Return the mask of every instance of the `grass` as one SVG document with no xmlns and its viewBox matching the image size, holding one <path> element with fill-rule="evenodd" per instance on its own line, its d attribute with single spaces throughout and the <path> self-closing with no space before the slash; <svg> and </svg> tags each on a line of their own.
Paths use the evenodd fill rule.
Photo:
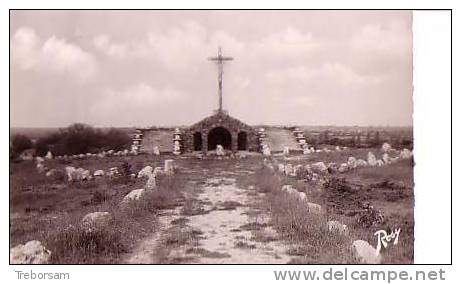
<svg viewBox="0 0 461 284">
<path fill-rule="evenodd" d="M 186 250 L 186 254 L 197 254 L 203 257 L 210 258 L 226 258 L 231 257 L 231 255 L 227 253 L 222 253 L 214 251 L 210 251 L 200 247 L 194 247 Z"/>
<path fill-rule="evenodd" d="M 302 183 L 293 178 L 279 177 L 271 177 L 270 173 L 258 173 L 256 183 L 260 185 L 260 191 L 265 192 L 271 206 L 272 222 L 279 233 L 284 234 L 283 238 L 291 239 L 295 246 L 289 250 L 289 254 L 298 255 L 302 253 L 303 257 L 295 259 L 295 263 L 350 263 L 356 261 L 348 255 L 344 258 L 344 253 L 349 254 L 348 250 L 349 242 L 358 239 L 367 240 L 372 246 L 376 246 L 377 240 L 373 233 L 384 228 L 389 233 L 393 230 L 401 228 L 399 243 L 391 246 L 381 252 L 382 258 L 382 263 L 413 263 L 414 239 L 414 223 L 413 164 L 412 160 L 401 160 L 396 163 L 380 167 L 370 167 L 357 169 L 343 174 L 335 174 L 328 177 L 344 179 L 344 184 L 336 189 L 317 185 Z M 271 184 L 276 190 L 283 184 L 293 184 L 297 189 L 307 193 L 309 201 L 325 206 L 327 212 L 325 216 L 310 216 L 297 206 L 296 200 L 291 200 L 277 191 L 271 191 Z M 358 224 L 355 217 L 357 212 L 361 212 L 363 203 L 369 203 L 384 215 L 384 222 L 365 228 Z M 328 220 L 337 220 L 349 227 L 349 240 L 342 240 L 336 236 L 330 236 L 322 225 Z M 332 161 L 337 162 L 349 156 L 354 156 L 365 159 L 368 149 L 359 149 L 348 153 L 322 153 Z M 318 247 L 322 247 L 322 252 L 318 253 Z"/>
<path fill-rule="evenodd" d="M 269 171 L 264 169 L 255 174 L 255 183 L 259 186 L 259 190 L 266 193 L 266 202 L 261 202 L 268 207 L 271 219 L 270 225 L 276 230 L 283 240 L 287 241 L 303 252 L 296 261 L 304 263 L 354 263 L 355 261 L 350 248 L 350 239 L 337 233 L 330 233 L 326 227 L 327 220 L 325 216 L 317 214 L 310 213 L 306 205 L 298 200 L 281 191 L 280 189 L 283 179 L 275 175 Z"/>
<path fill-rule="evenodd" d="M 202 181 L 220 171 L 252 169 L 256 173 L 239 177 L 236 184 L 241 188 L 255 187 L 252 193 L 260 201 L 250 205 L 253 215 L 269 213 L 270 220 L 263 223 L 250 222 L 234 231 L 251 230 L 255 242 L 273 241 L 264 236 L 265 225 L 277 230 L 279 240 L 290 243 L 287 253 L 293 256 L 293 263 L 356 263 L 350 251 L 350 241 L 361 238 L 376 246 L 374 232 L 379 229 L 402 229 L 398 246 L 390 246 L 382 252 L 383 263 L 413 263 L 413 174 L 411 161 L 404 161 L 378 168 L 363 168 L 334 176 L 346 180 L 347 184 L 352 184 L 354 191 L 339 193 L 330 191 L 320 185 L 305 183 L 294 178 L 275 175 L 262 168 L 262 160 L 258 157 L 251 157 L 242 162 L 231 160 L 217 160 L 177 159 L 178 164 L 190 172 L 158 180 L 158 189 L 146 195 L 144 199 L 122 208 L 119 203 L 127 193 L 134 189 L 143 188 L 146 181 L 142 179 L 112 179 L 102 178 L 90 182 L 70 183 L 57 179 L 46 178 L 44 174 L 38 174 L 33 162 L 12 163 L 10 169 L 11 247 L 35 239 L 41 241 L 52 252 L 52 263 L 117 263 L 139 240 L 157 230 L 156 217 L 162 210 L 180 207 L 184 217 L 171 221 L 172 227 L 161 241 L 163 246 L 155 251 L 157 263 L 181 263 L 192 261 L 196 256 L 213 257 L 214 252 L 203 250 L 197 245 L 202 236 L 200 231 L 191 231 L 186 224 L 188 216 L 206 213 L 205 204 L 196 199 Z M 88 158 L 73 161 L 71 165 L 91 170 L 108 169 L 128 161 L 136 172 L 148 164 L 154 167 L 163 165 L 163 160 L 172 157 L 140 155 L 132 157 L 108 157 L 104 159 Z M 385 221 L 378 227 L 364 228 L 357 225 L 354 217 L 344 213 L 352 208 L 358 210 L 362 201 L 368 201 L 385 215 Z M 342 163 L 350 156 L 365 159 L 369 149 L 351 149 L 350 151 L 326 153 L 315 153 L 298 159 L 294 157 L 284 163 L 303 164 L 320 161 Z M 80 221 L 85 214 L 97 211 L 109 211 L 113 217 L 112 223 L 96 232 L 87 233 L 80 226 Z M 327 210 L 325 215 L 310 214 L 304 205 L 279 190 L 283 184 L 291 184 L 300 191 L 306 192 L 309 201 L 322 205 Z M 350 233 L 348 237 L 328 232 L 325 225 L 328 220 L 337 220 L 348 226 Z M 183 258 L 169 255 L 172 249 L 182 245 L 192 246 L 189 255 Z M 59 160 L 45 161 L 48 168 L 62 169 L 69 164 Z M 232 210 L 241 205 L 233 202 L 222 203 L 223 210 Z M 236 240 L 236 246 L 251 249 L 254 245 L 243 240 Z M 197 186 L 186 186 L 186 182 Z"/>
<path fill-rule="evenodd" d="M 105 178 L 84 182 L 67 183 L 66 181 L 46 178 L 44 174 L 38 174 L 32 161 L 11 164 L 10 183 L 10 204 L 14 218 L 11 223 L 10 232 L 11 240 L 10 247 L 35 239 L 41 241 L 52 253 L 51 262 L 56 264 L 73 263 L 115 263 L 120 262 L 123 255 L 131 250 L 139 240 L 156 230 L 156 216 L 162 209 L 178 207 L 182 202 L 182 195 L 185 181 L 179 174 L 172 177 L 166 176 L 158 180 L 158 187 L 153 191 L 145 195 L 141 200 L 133 202 L 127 206 L 120 206 L 120 202 L 126 194 L 132 190 L 144 187 L 146 181 L 139 179 L 124 179 L 112 180 Z M 112 221 L 108 224 L 90 232 L 84 229 L 81 224 L 81 220 L 88 212 L 105 211 L 112 213 Z M 127 159 L 120 156 L 118 160 L 111 158 L 104 160 L 92 159 L 76 161 L 78 167 L 98 169 L 106 169 Z M 161 165 L 161 161 L 152 162 L 150 156 L 131 157 L 137 169 L 148 163 Z M 47 161 L 49 168 L 62 168 L 66 166 L 56 160 Z"/>
</svg>

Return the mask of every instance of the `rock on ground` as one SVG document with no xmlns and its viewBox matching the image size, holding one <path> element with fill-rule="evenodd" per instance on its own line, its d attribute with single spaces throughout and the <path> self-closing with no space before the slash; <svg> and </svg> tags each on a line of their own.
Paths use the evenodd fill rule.
<svg viewBox="0 0 461 284">
<path fill-rule="evenodd" d="M 366 264 L 379 264 L 381 261 L 381 256 L 377 253 L 376 249 L 367 242 L 363 240 L 355 240 L 352 245 L 353 251 L 354 253 L 361 263 Z"/>
<path fill-rule="evenodd" d="M 290 153 L 289 148 L 288 146 L 284 146 L 283 149 L 283 155 L 289 155 L 289 151 Z"/>
<path fill-rule="evenodd" d="M 105 226 L 109 223 L 112 218 L 111 214 L 108 212 L 93 212 L 85 215 L 82 219 L 82 224 L 86 227 L 94 228 L 95 227 L 101 227 Z"/>
<path fill-rule="evenodd" d="M 376 157 L 372 152 L 368 152 L 367 160 L 369 165 L 373 167 L 377 165 L 377 162 Z"/>
<path fill-rule="evenodd" d="M 382 148 L 381 146 L 382 151 L 386 153 L 390 151 L 392 148 L 392 146 L 388 143 L 383 143 Z"/>
<path fill-rule="evenodd" d="M 49 151 L 48 151 L 45 157 L 47 159 L 53 159 L 53 154 Z"/>
<path fill-rule="evenodd" d="M 355 157 L 349 157 L 347 163 L 349 167 L 349 168 L 354 169 L 357 167 L 357 161 Z"/>
<path fill-rule="evenodd" d="M 15 247 L 11 248 L 10 253 L 10 262 L 13 264 L 45 264 L 49 262 L 51 256 L 51 252 L 44 247 L 41 242 L 36 240 L 32 240 L 23 245 L 22 244 Z"/>
<path fill-rule="evenodd" d="M 278 172 L 283 174 L 285 172 L 285 168 L 284 164 L 278 164 Z"/>
<path fill-rule="evenodd" d="M 174 160 L 170 159 L 168 159 L 164 161 L 164 170 L 166 174 L 173 174 L 174 172 Z"/>
<path fill-rule="evenodd" d="M 123 198 L 122 203 L 129 203 L 127 202 L 138 200 L 149 191 L 145 190 L 147 189 L 135 189 L 137 190 L 133 190 L 129 193 Z"/>
<path fill-rule="evenodd" d="M 388 154 L 386 153 L 384 153 L 382 159 L 385 164 L 388 164 L 390 162 L 390 158 Z"/>
<path fill-rule="evenodd" d="M 358 168 L 359 167 L 364 167 L 368 166 L 368 165 L 367 161 L 366 161 L 362 159 L 358 159 L 356 164 Z"/>
<path fill-rule="evenodd" d="M 338 172 L 343 173 L 349 170 L 349 167 L 347 163 L 342 163 L 338 169 Z"/>
<path fill-rule="evenodd" d="M 148 179 L 146 183 L 146 188 L 147 190 L 151 190 L 155 188 L 156 186 L 156 176 L 153 174 L 151 174 Z"/>
<path fill-rule="evenodd" d="M 301 201 L 307 201 L 307 197 L 306 193 L 302 192 L 299 192 L 299 196 L 298 196 Z"/>
<path fill-rule="evenodd" d="M 401 159 L 410 159 L 412 157 L 412 153 L 411 151 L 407 149 L 403 149 L 400 153 L 399 155 Z"/>
<path fill-rule="evenodd" d="M 153 168 L 151 166 L 147 166 L 145 167 L 141 170 L 138 173 L 137 177 L 139 178 L 148 177 L 152 175 L 153 173 Z"/>
<path fill-rule="evenodd" d="M 328 169 L 329 168 L 325 165 L 326 164 L 322 162 L 319 162 L 311 164 L 311 169 L 315 172 L 319 173 L 323 173 L 327 171 Z"/>
<path fill-rule="evenodd" d="M 320 214 L 322 212 L 322 208 L 319 204 L 313 203 L 308 202 L 307 205 L 310 213 L 311 212 L 315 214 Z"/>
<path fill-rule="evenodd" d="M 338 234 L 346 235 L 348 234 L 348 230 L 347 226 L 335 220 L 332 220 L 327 222 L 328 231 L 331 232 L 340 233 Z"/>
</svg>

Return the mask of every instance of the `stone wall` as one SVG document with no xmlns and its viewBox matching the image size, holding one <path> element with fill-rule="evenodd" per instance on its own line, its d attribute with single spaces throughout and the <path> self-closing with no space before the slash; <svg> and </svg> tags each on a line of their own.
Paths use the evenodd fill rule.
<svg viewBox="0 0 461 284">
<path fill-rule="evenodd" d="M 193 125 L 188 129 L 184 130 L 184 148 L 186 152 L 192 152 L 194 149 L 194 133 L 200 133 L 202 141 L 202 151 L 208 150 L 208 136 L 211 130 L 217 127 L 222 127 L 229 131 L 231 135 L 231 151 L 238 151 L 238 134 L 241 132 L 245 132 L 247 136 L 246 150 L 253 151 L 257 151 L 258 142 L 255 129 L 248 125 L 224 113 L 220 112 L 208 117 Z"/>
</svg>

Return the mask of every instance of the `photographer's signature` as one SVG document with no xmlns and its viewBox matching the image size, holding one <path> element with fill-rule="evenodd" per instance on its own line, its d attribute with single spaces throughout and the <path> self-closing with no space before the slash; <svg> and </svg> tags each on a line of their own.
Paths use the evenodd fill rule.
<svg viewBox="0 0 461 284">
<path fill-rule="evenodd" d="M 393 230 L 389 235 L 386 230 L 381 230 L 377 231 L 373 234 L 377 236 L 377 241 L 378 241 L 376 249 L 376 255 L 379 255 L 380 251 L 381 251 L 382 247 L 387 248 L 388 244 L 393 240 L 393 245 L 397 245 L 398 243 L 399 237 L 401 230 L 400 228 Z"/>
</svg>

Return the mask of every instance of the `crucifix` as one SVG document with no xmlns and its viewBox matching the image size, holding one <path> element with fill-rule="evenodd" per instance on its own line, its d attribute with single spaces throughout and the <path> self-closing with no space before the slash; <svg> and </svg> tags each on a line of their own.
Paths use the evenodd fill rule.
<svg viewBox="0 0 461 284">
<path fill-rule="evenodd" d="M 208 60 L 212 61 L 216 61 L 218 66 L 218 78 L 219 98 L 219 107 L 218 111 L 222 113 L 222 88 L 223 70 L 223 66 L 225 61 L 230 61 L 234 59 L 232 57 L 228 57 L 222 56 L 221 46 L 218 49 L 218 56 L 216 57 L 209 57 Z"/>
</svg>

